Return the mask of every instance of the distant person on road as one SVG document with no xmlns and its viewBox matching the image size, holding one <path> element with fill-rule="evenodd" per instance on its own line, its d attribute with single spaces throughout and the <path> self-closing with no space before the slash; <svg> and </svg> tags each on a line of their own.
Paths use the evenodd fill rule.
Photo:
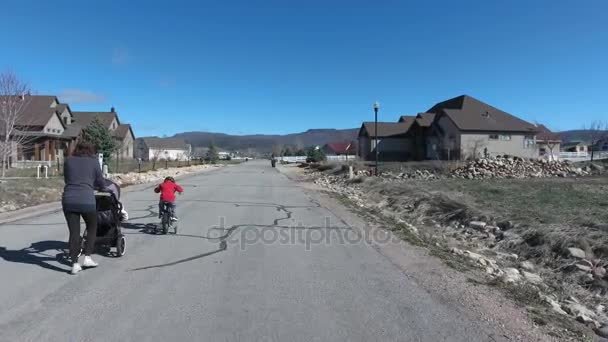
<svg viewBox="0 0 608 342">
<path fill-rule="evenodd" d="M 162 218 L 162 214 L 164 205 L 165 203 L 171 209 L 172 215 L 171 220 L 178 221 L 178 218 L 176 217 L 175 192 L 183 193 L 183 188 L 176 183 L 173 177 L 166 177 L 163 183 L 159 184 L 154 190 L 156 193 L 160 193 L 159 210 L 159 219 Z"/>
<path fill-rule="evenodd" d="M 99 163 L 95 156 L 95 148 L 92 144 L 81 142 L 76 147 L 72 155 L 65 160 L 64 167 L 64 177 L 65 185 L 62 200 L 62 205 L 69 231 L 69 249 L 72 266 L 71 274 L 76 274 L 84 267 L 95 267 L 99 265 L 90 257 L 94 250 L 97 227 L 97 221 L 95 189 L 104 189 L 104 181 Z M 78 261 L 81 248 L 80 221 L 81 216 L 86 224 L 87 238 L 82 266 Z"/>
</svg>

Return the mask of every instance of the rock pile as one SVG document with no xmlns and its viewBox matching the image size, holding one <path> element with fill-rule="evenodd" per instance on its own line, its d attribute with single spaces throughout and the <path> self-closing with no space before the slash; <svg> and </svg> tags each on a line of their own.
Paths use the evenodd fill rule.
<svg viewBox="0 0 608 342">
<path fill-rule="evenodd" d="M 397 174 L 390 172 L 382 172 L 381 175 L 383 178 L 390 179 L 419 179 L 426 180 L 437 179 L 440 177 L 436 173 L 426 170 L 418 170 Z"/>
<path fill-rule="evenodd" d="M 589 172 L 580 168 L 574 167 L 568 162 L 562 161 L 550 161 L 542 159 L 534 160 L 527 160 L 519 158 L 486 158 L 468 162 L 467 164 L 452 171 L 451 178 L 478 179 L 501 178 L 529 178 L 552 177 L 568 177 L 589 175 Z"/>
<path fill-rule="evenodd" d="M 137 173 L 135 172 L 123 174 L 111 174 L 107 177 L 121 186 L 142 184 L 162 181 L 165 177 L 170 176 L 176 177 L 181 175 L 185 175 L 205 170 L 223 166 L 221 165 L 200 165 L 196 166 L 192 166 L 180 168 L 173 168 L 166 170 L 157 170 L 144 173 Z"/>
</svg>

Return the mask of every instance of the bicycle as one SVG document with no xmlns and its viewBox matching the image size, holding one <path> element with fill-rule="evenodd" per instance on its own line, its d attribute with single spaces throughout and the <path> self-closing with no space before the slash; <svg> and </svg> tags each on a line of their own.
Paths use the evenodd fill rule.
<svg viewBox="0 0 608 342">
<path fill-rule="evenodd" d="M 177 223 L 172 220 L 174 213 L 173 211 L 174 209 L 172 204 L 168 202 L 164 202 L 162 207 L 161 218 L 161 234 L 167 234 L 172 227 L 173 229 L 173 233 L 176 234 L 178 230 Z"/>
</svg>

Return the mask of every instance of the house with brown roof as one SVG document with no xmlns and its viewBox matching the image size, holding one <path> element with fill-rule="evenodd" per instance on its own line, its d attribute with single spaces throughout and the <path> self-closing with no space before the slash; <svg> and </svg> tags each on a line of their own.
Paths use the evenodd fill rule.
<svg viewBox="0 0 608 342">
<path fill-rule="evenodd" d="M 539 130 L 535 125 L 520 119 L 510 114 L 467 95 L 464 95 L 438 103 L 426 112 L 434 114 L 433 122 L 426 138 L 425 155 L 431 159 L 459 159 L 478 158 L 484 156 L 508 155 L 526 158 L 538 158 L 539 154 L 536 139 Z"/>
<path fill-rule="evenodd" d="M 25 166 L 30 161 L 44 161 L 51 162 L 62 161 L 74 148 L 81 136 L 83 129 L 89 125 L 97 118 L 112 132 L 119 144 L 118 156 L 122 158 L 133 158 L 133 143 L 135 138 L 130 125 L 120 123 L 118 116 L 113 107 L 110 112 L 73 112 L 68 104 L 60 103 L 56 96 L 27 95 L 23 97 L 24 104 L 15 127 L 17 134 L 23 138 L 22 145 L 13 147 L 9 165 L 16 166 Z"/>
<path fill-rule="evenodd" d="M 343 155 L 348 156 L 353 156 L 357 155 L 357 144 L 354 142 L 336 142 L 332 143 L 325 144 L 322 148 L 323 152 L 328 156 L 339 156 Z"/>
<path fill-rule="evenodd" d="M 410 158 L 416 160 L 433 159 L 434 155 L 426 152 L 431 150 L 426 147 L 427 141 L 427 136 L 429 136 L 433 122 L 435 117 L 435 113 L 419 113 L 415 116 L 401 116 L 398 122 L 412 122 L 408 134 L 410 138 L 412 146 L 408 154 Z"/>
<path fill-rule="evenodd" d="M 187 161 L 191 156 L 191 145 L 187 144 L 183 139 L 173 138 L 145 137 L 136 139 L 136 144 L 138 151 L 137 156 L 145 161 L 154 160 L 172 160 Z"/>
<path fill-rule="evenodd" d="M 359 130 L 358 139 L 358 156 L 364 160 L 375 160 L 376 148 L 378 151 L 379 161 L 403 161 L 411 158 L 412 147 L 413 143 L 411 137 L 407 134 L 415 119 L 407 120 L 401 122 L 378 122 L 377 127 L 378 131 L 376 132 L 375 122 L 364 122 Z"/>
<path fill-rule="evenodd" d="M 526 158 L 539 158 L 539 150 L 544 155 L 553 153 L 557 156 L 559 149 L 559 138 L 544 126 L 538 126 L 520 119 L 510 114 L 467 95 L 462 95 L 436 104 L 425 112 L 412 116 L 401 116 L 397 123 L 383 122 L 378 123 L 378 144 L 380 159 L 398 161 L 432 159 L 448 159 L 452 160 L 504 155 L 516 156 Z M 374 142 L 375 132 L 373 122 L 364 122 L 359 131 L 359 155 L 362 159 L 375 160 L 375 146 Z"/>
<path fill-rule="evenodd" d="M 121 124 L 118 114 L 113 106 L 109 112 L 73 112 L 73 131 L 78 132 L 90 125 L 95 120 L 97 120 L 112 133 L 118 145 L 117 156 L 122 159 L 133 159 L 135 154 L 134 147 L 135 137 L 131 125 L 127 124 Z"/>
<path fill-rule="evenodd" d="M 54 161 L 58 158 L 62 158 L 72 139 L 64 135 L 67 127 L 66 122 L 70 121 L 72 115 L 69 106 L 60 103 L 58 99 L 54 96 L 38 96 L 26 95 L 20 98 L 24 103 L 15 125 L 16 135 L 19 135 L 23 141 L 21 145 L 13 147 L 10 159 L 10 165 L 14 164 L 18 161 L 28 160 L 45 161 Z"/>
</svg>

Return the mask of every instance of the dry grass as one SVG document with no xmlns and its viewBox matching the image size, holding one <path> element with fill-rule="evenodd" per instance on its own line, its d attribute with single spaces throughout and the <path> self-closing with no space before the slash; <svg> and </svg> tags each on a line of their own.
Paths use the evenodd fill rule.
<svg viewBox="0 0 608 342">
<path fill-rule="evenodd" d="M 0 184 L 0 208 L 7 205 L 14 206 L 13 210 L 16 209 L 60 200 L 63 189 L 63 180 L 58 178 L 52 178 L 50 179 L 31 179 L 3 180 Z"/>
</svg>

